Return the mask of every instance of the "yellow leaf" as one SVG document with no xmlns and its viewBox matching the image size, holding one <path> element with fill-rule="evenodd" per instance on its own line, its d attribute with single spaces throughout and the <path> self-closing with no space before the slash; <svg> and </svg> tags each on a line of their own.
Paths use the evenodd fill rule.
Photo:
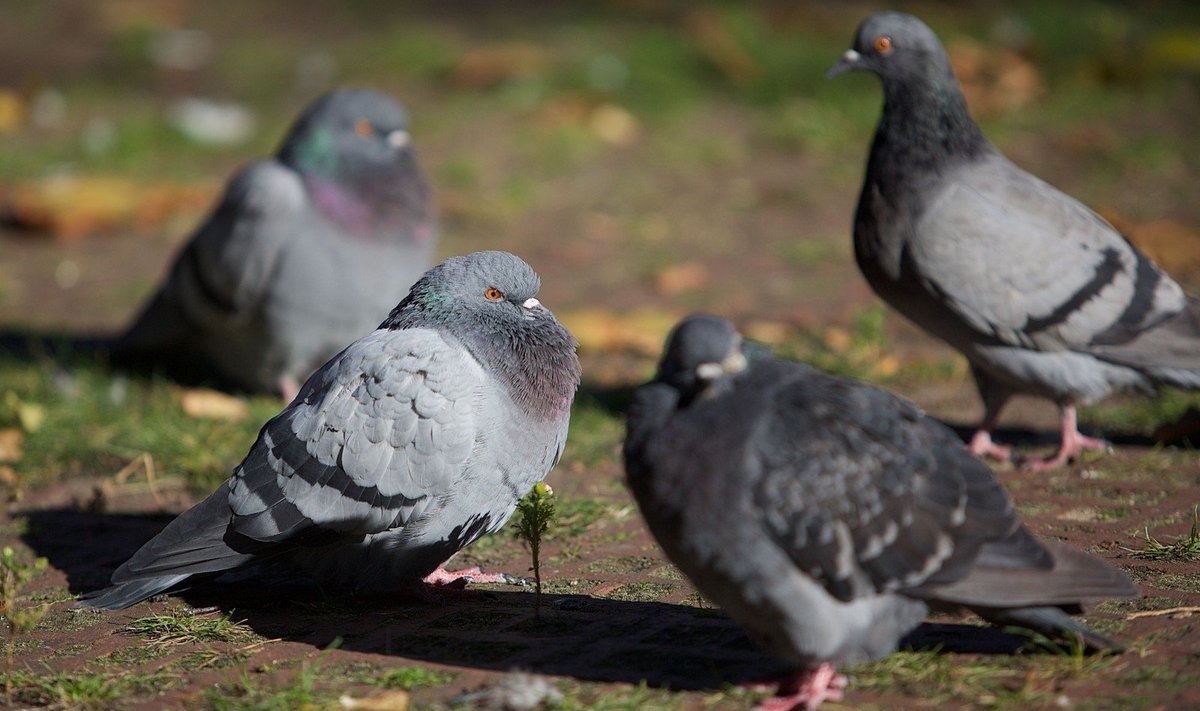
<svg viewBox="0 0 1200 711">
<path fill-rule="evenodd" d="M 399 690 L 390 690 L 369 697 L 355 698 L 344 694 L 339 699 L 339 705 L 344 709 L 350 709 L 366 711 L 406 711 L 409 707 L 409 697 L 407 692 Z"/>
<path fill-rule="evenodd" d="M 183 391 L 180 396 L 181 407 L 188 416 L 198 418 L 237 421 L 247 418 L 250 414 L 248 406 L 244 400 L 210 389 L 189 389 Z"/>
<path fill-rule="evenodd" d="M 22 446 L 24 435 L 20 429 L 16 428 L 7 428 L 0 431 L 0 462 L 18 462 L 23 456 Z"/>
</svg>

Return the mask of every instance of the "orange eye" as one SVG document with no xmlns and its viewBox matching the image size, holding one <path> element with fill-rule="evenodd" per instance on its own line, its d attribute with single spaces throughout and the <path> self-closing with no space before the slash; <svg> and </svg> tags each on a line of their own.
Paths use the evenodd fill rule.
<svg viewBox="0 0 1200 711">
<path fill-rule="evenodd" d="M 368 137 L 374 132 L 374 128 L 369 120 L 362 118 L 357 121 L 354 128 L 355 133 L 361 137 Z"/>
<path fill-rule="evenodd" d="M 494 302 L 502 300 L 504 298 L 504 294 L 498 289 L 491 287 L 485 291 L 485 298 Z"/>
<path fill-rule="evenodd" d="M 873 47 L 876 52 L 882 55 L 889 54 L 893 48 L 893 44 L 890 37 L 881 35 L 875 38 L 873 43 Z"/>
</svg>

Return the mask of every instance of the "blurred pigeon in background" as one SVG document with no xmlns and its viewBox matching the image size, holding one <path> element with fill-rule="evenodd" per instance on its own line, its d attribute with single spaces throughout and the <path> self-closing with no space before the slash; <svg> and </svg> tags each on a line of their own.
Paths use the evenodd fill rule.
<svg viewBox="0 0 1200 711">
<path fill-rule="evenodd" d="M 292 403 L 263 426 L 253 447 L 225 484 L 202 502 L 179 516 L 112 574 L 113 586 L 88 597 L 82 604 L 118 610 L 172 587 L 193 575 L 216 574 L 274 560 L 296 565 L 327 585 L 369 592 L 452 578 L 439 567 L 461 548 L 501 527 L 513 513 L 517 500 L 548 472 L 561 456 L 580 370 L 574 339 L 535 297 L 540 280 L 525 262 L 505 252 L 481 252 L 449 259 L 427 272 L 375 332 L 353 343 L 311 376 Z"/>
<path fill-rule="evenodd" d="M 349 343 L 374 329 L 431 263 L 435 247 L 434 213 L 429 188 L 418 166 L 402 108 L 386 95 L 367 89 L 339 89 L 319 98 L 298 119 L 275 157 L 250 164 L 233 177 L 220 204 L 178 255 L 163 285 L 131 327 L 113 345 L 114 361 L 137 365 L 163 365 L 180 372 L 212 374 L 241 388 L 278 393 L 290 401 L 300 382 Z"/>
<path fill-rule="evenodd" d="M 1060 466 L 1085 449 L 1101 449 L 1106 443 L 1078 433 L 1075 408 L 1126 388 L 1150 392 L 1159 384 L 1200 389 L 1200 305 L 1095 212 L 1011 163 L 990 144 L 970 116 L 946 55 L 935 34 L 915 16 L 887 11 L 867 18 L 860 26 L 853 46 L 830 71 L 830 77 L 852 69 L 873 72 L 883 81 L 884 106 L 869 157 L 853 230 L 857 262 L 874 291 L 901 313 L 963 353 L 969 361 L 986 413 L 969 446 L 972 453 L 1010 460 L 1011 451 L 990 439 L 1001 409 L 1014 394 L 1024 393 L 1055 400 L 1061 411 L 1061 446 L 1051 459 L 1027 463 L 1035 470 Z"/>
<path fill-rule="evenodd" d="M 996 624 L 1024 626 L 1059 639 L 1107 650 L 1115 645 L 1070 617 L 1083 603 L 1105 598 L 1138 596 L 1138 590 L 1122 571 L 1063 542 L 1038 540 L 1023 527 L 1006 493 L 987 466 L 969 454 L 952 431 L 886 391 L 794 363 L 750 355 L 730 322 L 695 315 L 678 324 L 669 337 L 655 380 L 637 389 L 629 414 L 625 456 L 628 483 L 653 534 L 671 559 L 701 591 L 757 637 L 771 652 L 800 670 L 787 698 L 774 698 L 769 706 L 783 708 L 839 697 L 846 680 L 834 673 L 832 665 L 882 658 L 894 650 L 899 639 L 924 619 L 931 606 L 970 609 Z"/>
</svg>

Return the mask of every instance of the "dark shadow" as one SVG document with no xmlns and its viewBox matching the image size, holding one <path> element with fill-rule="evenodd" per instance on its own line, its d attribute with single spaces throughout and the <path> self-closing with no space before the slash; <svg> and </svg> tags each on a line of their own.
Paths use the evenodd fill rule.
<svg viewBox="0 0 1200 711">
<path fill-rule="evenodd" d="M 993 430 L 993 440 L 1000 444 L 1019 446 L 1056 447 L 1059 441 L 1059 432 L 1010 427 Z M 1143 432 L 1103 430 L 1089 428 L 1085 423 L 1082 428 L 1084 434 L 1105 439 L 1115 446 L 1154 447 L 1159 443 L 1150 435 Z M 965 442 L 969 442 L 977 427 L 977 422 L 965 423 L 940 420 L 951 429 Z"/>
<path fill-rule="evenodd" d="M 518 668 L 541 674 L 561 675 L 589 681 L 645 683 L 677 689 L 712 689 L 779 676 L 788 670 L 756 645 L 737 625 L 719 610 L 653 601 L 623 600 L 576 595 L 546 594 L 540 620 L 533 615 L 533 591 L 507 588 L 444 594 L 435 602 L 411 602 L 392 596 L 357 597 L 320 591 L 318 586 L 272 577 L 267 585 L 261 579 L 201 584 L 175 594 L 193 608 L 215 607 L 267 638 L 280 638 L 324 648 L 336 643 L 344 650 L 397 656 L 427 662 L 498 671 Z M 159 515 L 105 515 L 69 510 L 24 512 L 28 525 L 24 538 L 33 550 L 66 574 L 71 592 L 78 594 L 105 586 L 110 572 L 167 523 L 170 517 Z M 1020 650 L 1027 639 L 994 628 L 955 624 L 924 624 L 906 638 L 902 647 L 937 651 L 1008 654 Z"/>
<path fill-rule="evenodd" d="M 16 327 L 0 327 L 0 356 L 23 362 L 54 361 L 65 365 L 73 363 L 92 362 L 107 363 L 111 337 L 95 334 L 77 334 L 55 331 L 41 331 Z"/>
<path fill-rule="evenodd" d="M 165 378 L 186 387 L 209 387 L 235 394 L 251 394 L 244 388 L 225 378 L 208 364 L 191 352 L 161 352 L 152 356 L 130 355 L 114 356 L 114 338 L 110 336 L 84 333 L 78 334 L 17 328 L 0 328 L 0 359 L 9 359 L 25 363 L 52 363 L 61 368 L 98 365 L 132 377 L 150 379 Z"/>
<path fill-rule="evenodd" d="M 626 415 L 637 385 L 605 386 L 584 380 L 581 384 L 576 394 L 575 401 L 576 406 L 585 405 L 591 405 L 603 410 L 608 414 L 621 417 Z"/>
</svg>

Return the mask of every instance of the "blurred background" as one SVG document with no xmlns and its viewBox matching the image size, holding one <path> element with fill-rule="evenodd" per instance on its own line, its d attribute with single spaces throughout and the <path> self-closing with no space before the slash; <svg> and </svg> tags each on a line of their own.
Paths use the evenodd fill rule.
<svg viewBox="0 0 1200 711">
<path fill-rule="evenodd" d="M 443 257 L 489 247 L 515 251 L 542 273 L 544 299 L 580 338 L 593 383 L 630 383 L 648 376 L 666 330 L 682 313 L 701 308 L 734 318 L 751 336 L 826 367 L 877 380 L 912 379 L 894 385 L 930 408 L 974 418 L 963 360 L 889 313 L 872 295 L 853 265 L 849 226 L 882 96 L 876 78 L 856 73 L 828 82 L 823 73 L 849 45 L 860 19 L 886 6 L 865 2 L 698 3 L 649 0 L 594 2 L 218 2 L 195 0 L 6 0 L 0 30 L 0 331 L 66 336 L 111 333 L 131 318 L 237 166 L 273 152 L 301 107 L 332 86 L 372 86 L 400 98 L 411 114 L 414 145 L 436 191 Z M 1163 0 L 1119 3 L 1095 1 L 898 3 L 930 24 L 945 42 L 971 108 L 988 136 L 1016 162 L 1086 202 L 1114 222 L 1195 294 L 1200 289 L 1200 3 Z"/>
<path fill-rule="evenodd" d="M 486 247 L 517 251 L 543 273 L 545 301 L 563 313 L 601 311 L 634 319 L 633 314 L 706 308 L 741 319 L 812 328 L 849 323 L 872 298 L 852 265 L 848 227 L 881 98 L 876 79 L 861 74 L 827 82 L 823 72 L 849 44 L 858 21 L 884 5 L 860 2 L 701 3 L 642 0 L 599 2 L 218 2 L 195 0 L 4 0 L 0 44 L 0 324 L 38 329 L 109 331 L 125 322 L 162 274 L 166 262 L 211 206 L 220 187 L 237 166 L 273 151 L 298 110 L 320 92 L 342 83 L 374 86 L 399 98 L 411 112 L 415 146 L 437 190 L 444 256 Z M 927 21 L 946 42 L 973 111 L 990 137 L 1018 163 L 1080 198 L 1120 225 L 1194 291 L 1200 282 L 1200 4 L 1160 1 L 897 3 Z M 605 330 L 595 315 L 575 322 Z"/>
<path fill-rule="evenodd" d="M 1200 295 L 1200 7 L 1196 0 L 957 2 L 688 2 L 675 0 L 404 2 L 336 0 L 0 0 L 0 342 L 31 335 L 60 341 L 115 332 L 132 317 L 237 167 L 274 151 L 299 110 L 332 86 L 367 85 L 395 95 L 410 110 L 413 144 L 436 192 L 442 257 L 492 247 L 524 256 L 543 277 L 542 299 L 580 339 L 586 381 L 575 401 L 569 447 L 551 479 L 562 501 L 549 577 L 562 593 L 694 604 L 672 569 L 647 582 L 644 570 L 659 563 L 622 484 L 619 455 L 627 388 L 649 376 L 669 325 L 696 308 L 732 317 L 744 331 L 784 355 L 887 385 L 953 424 L 969 425 L 982 413 L 962 358 L 890 313 L 869 291 L 853 262 L 849 228 L 882 96 L 877 79 L 863 74 L 824 79 L 865 16 L 889 7 L 921 16 L 945 42 L 975 118 L 1009 158 L 1100 211 L 1196 295 Z M 236 397 L 113 373 L 88 352 L 58 359 L 0 351 L 0 495 L 29 514 L 0 519 L 0 540 L 52 559 L 37 595 L 57 604 L 40 638 L 23 647 L 17 663 L 92 670 L 120 705 L 135 691 L 115 683 L 101 653 L 154 650 L 105 619 L 68 609 L 75 593 L 104 584 L 110 569 L 162 524 L 145 512 L 178 511 L 226 478 L 280 402 L 271 396 Z M 1195 452 L 1145 445 L 1197 436 L 1196 396 L 1172 391 L 1161 398 L 1114 399 L 1084 411 L 1081 420 L 1121 446 L 1052 478 L 1000 472 L 1035 530 L 1099 552 L 1129 551 L 1191 522 L 1198 483 Z M 1010 708 L 1060 707 L 1062 684 L 1096 708 L 1194 707 L 1196 628 L 1149 616 L 1126 634 L 1133 650 L 1103 678 L 1090 675 L 1114 660 L 962 659 L 931 653 L 882 664 L 855 673 L 857 688 L 890 709 L 1006 701 Z M 263 652 L 300 659 L 342 634 L 361 611 L 333 614 L 315 605 L 307 617 L 289 609 L 291 627 L 260 624 L 262 634 L 308 641 Z M 403 628 L 419 646 L 386 649 L 442 664 L 473 665 L 460 647 L 468 631 L 497 629 L 491 608 L 441 646 L 427 643 L 448 605 Z M 1196 605 L 1195 567 L 1154 562 L 1137 571 L 1150 608 Z M 679 619 L 628 605 L 597 638 L 656 637 Z M 527 555 L 506 533 L 478 542 L 456 560 L 519 572 Z M 675 696 L 625 685 L 614 708 L 711 708 L 709 696 Z M 35 671 L 17 683 L 24 701 L 67 704 L 67 681 Z M 1057 416 L 1049 403 L 1009 407 L 1003 422 L 1053 434 Z M 663 661 L 664 650 L 633 643 L 617 666 L 627 682 Z M 576 647 L 550 647 L 511 626 L 498 635 L 566 660 L 578 657 Z M 215 693 L 211 708 L 229 708 L 216 671 L 189 680 L 187 694 Z M 683 631 L 676 660 L 685 677 L 713 664 L 688 653 L 698 639 Z M 929 679 L 982 678 L 930 696 Z M 594 670 L 535 663 L 532 669 L 593 678 Z M 249 653 L 226 652 L 228 685 Z M 362 617 L 364 628 L 402 624 L 394 617 Z M 1116 680 L 1155 697 L 1140 706 Z M 508 646 L 486 650 L 507 670 Z M 1155 431 L 1174 422 L 1189 425 L 1170 437 Z M 299 708 L 295 700 L 244 708 Z M 606 699 L 613 685 L 578 698 Z M 469 687 L 483 678 L 466 674 L 454 684 Z M 128 550 L 109 543 L 121 530 Z M 1019 691 L 991 688 L 996 677 Z"/>
</svg>

